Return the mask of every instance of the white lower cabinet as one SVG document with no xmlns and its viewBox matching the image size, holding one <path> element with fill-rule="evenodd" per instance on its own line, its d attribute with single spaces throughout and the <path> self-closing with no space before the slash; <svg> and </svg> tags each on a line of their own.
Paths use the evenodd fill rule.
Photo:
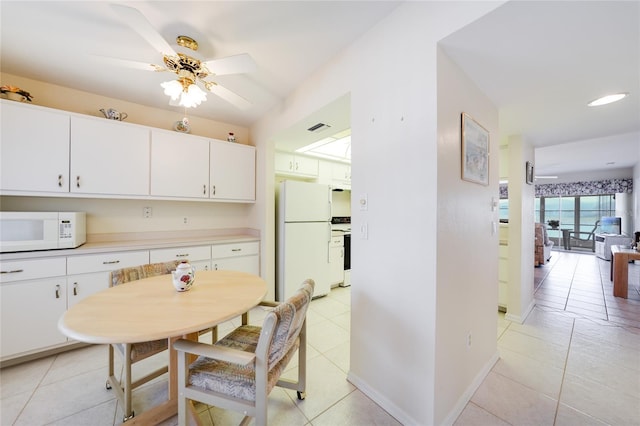
<svg viewBox="0 0 640 426">
<path fill-rule="evenodd" d="M 110 272 L 117 269 L 153 263 L 184 259 L 189 261 L 198 270 L 205 270 L 216 269 L 238 270 L 259 275 L 259 241 L 210 245 L 202 245 L 127 251 L 120 251 L 34 259 L 0 260 L 0 350 L 0 361 L 7 361 L 29 356 L 52 349 L 60 348 L 76 342 L 63 335 L 57 328 L 58 321 L 67 309 L 89 296 L 108 288 Z"/>
<path fill-rule="evenodd" d="M 118 252 L 104 253 L 92 255 L 76 256 L 67 257 L 67 307 L 69 308 L 83 299 L 91 295 L 108 288 L 110 272 L 117 269 L 141 265 L 149 263 L 149 253 L 146 251 Z"/>
<path fill-rule="evenodd" d="M 0 263 L 0 269 L 2 273 L 0 280 L 0 306 L 1 310 L 0 333 L 0 357 L 4 358 L 42 348 L 49 347 L 66 343 L 67 338 L 57 330 L 57 323 L 60 317 L 67 309 L 66 290 L 66 259 L 63 257 L 46 259 L 9 261 Z"/>
<path fill-rule="evenodd" d="M 245 243 L 212 245 L 212 270 L 234 270 L 260 275 L 259 254 L 259 242 L 249 242 Z"/>
<path fill-rule="evenodd" d="M 161 249 L 154 249 L 150 251 L 150 263 L 166 262 L 174 260 L 186 260 L 197 270 L 211 270 L 211 247 L 207 245 L 208 246 L 192 246 L 175 248 Z"/>
</svg>

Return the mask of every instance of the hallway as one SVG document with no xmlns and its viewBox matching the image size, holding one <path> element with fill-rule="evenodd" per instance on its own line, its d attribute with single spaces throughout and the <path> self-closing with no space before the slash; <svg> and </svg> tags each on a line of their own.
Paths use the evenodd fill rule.
<svg viewBox="0 0 640 426">
<path fill-rule="evenodd" d="M 640 328 L 640 264 L 629 264 L 629 286 L 628 299 L 613 297 L 613 284 L 610 280 L 610 262 L 599 258 L 590 253 L 581 253 L 562 251 L 553 251 L 550 261 L 543 265 L 534 269 L 535 300 L 537 305 L 559 310 L 574 314 L 618 324 L 631 326 Z"/>
<path fill-rule="evenodd" d="M 519 425 L 579 426 L 588 425 L 637 426 L 640 415 L 640 297 L 638 293 L 640 265 L 630 265 L 630 299 L 613 298 L 609 275 L 609 263 L 590 254 L 553 251 L 550 263 L 535 269 L 536 305 L 523 324 L 507 321 L 501 313 L 498 322 L 498 347 L 500 358 L 475 393 L 454 426 Z"/>
</svg>

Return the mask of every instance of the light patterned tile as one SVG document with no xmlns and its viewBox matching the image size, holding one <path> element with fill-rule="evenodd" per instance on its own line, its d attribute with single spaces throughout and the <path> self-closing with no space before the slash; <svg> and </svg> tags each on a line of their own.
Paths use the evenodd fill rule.
<svg viewBox="0 0 640 426">
<path fill-rule="evenodd" d="M 506 377 L 527 387 L 543 393 L 555 399 L 559 397 L 562 380 L 564 372 L 562 368 L 555 367 L 524 355 L 502 348 L 500 351 L 500 358 L 491 371 Z"/>
<path fill-rule="evenodd" d="M 564 404 L 559 404 L 558 411 L 554 426 L 605 426 L 605 423 L 593 417 L 572 408 Z"/>
<path fill-rule="evenodd" d="M 309 419 L 314 418 L 339 401 L 355 389 L 353 385 L 347 381 L 346 374 L 326 358 L 322 356 L 311 359 L 307 364 L 307 391 L 308 397 L 301 401 L 297 399 L 296 392 L 291 390 L 286 390 L 290 397 L 296 404 L 299 410 Z M 296 379 L 296 372 L 289 370 L 282 376 L 294 380 Z"/>
<path fill-rule="evenodd" d="M 453 426 L 509 426 L 509 424 L 498 417 L 492 414 L 473 403 L 468 403 L 464 410 L 455 422 Z"/>
<path fill-rule="evenodd" d="M 515 425 L 552 425 L 557 401 L 543 394 L 491 371 L 470 400 L 475 404 L 497 417 Z"/>
<path fill-rule="evenodd" d="M 327 410 L 311 421 L 312 426 L 339 426 L 362 425 L 393 426 L 400 426 L 400 423 L 361 392 L 356 389 Z"/>
<path fill-rule="evenodd" d="M 637 424 L 639 416 L 640 399 L 621 392 L 616 391 L 599 383 L 571 374 L 566 374 L 560 398 L 560 402 L 578 411 L 586 414 L 608 424 L 615 425 L 633 425 Z"/>
</svg>

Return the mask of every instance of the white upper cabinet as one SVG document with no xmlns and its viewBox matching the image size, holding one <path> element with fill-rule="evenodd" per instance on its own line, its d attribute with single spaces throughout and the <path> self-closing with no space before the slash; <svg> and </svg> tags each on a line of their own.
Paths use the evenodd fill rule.
<svg viewBox="0 0 640 426">
<path fill-rule="evenodd" d="M 123 195 L 128 196 L 149 195 L 150 149 L 150 129 L 141 126 L 98 118 L 71 116 L 71 193 L 77 193 Z"/>
<path fill-rule="evenodd" d="M 69 192 L 69 115 L 64 113 L 9 101 L 3 101 L 0 105 L 1 128 L 0 141 L 0 190 L 17 191 L 52 192 L 65 193 Z"/>
<path fill-rule="evenodd" d="M 292 154 L 294 153 L 276 152 L 275 157 L 275 170 L 277 174 L 311 177 L 318 177 L 319 162 L 318 159 Z"/>
<path fill-rule="evenodd" d="M 351 179 L 351 167 L 349 164 L 337 163 L 332 163 L 332 180 L 340 182 L 349 183 L 350 185 Z"/>
<path fill-rule="evenodd" d="M 212 140 L 210 146 L 210 198 L 222 200 L 241 201 L 255 201 L 255 171 L 256 157 L 255 148 L 250 146 L 216 140 Z"/>
<path fill-rule="evenodd" d="M 158 196 L 200 198 L 209 198 L 209 159 L 210 139 L 178 133 L 153 130 L 151 148 L 151 196 Z"/>
<path fill-rule="evenodd" d="M 2 100 L 0 104 L 1 127 L 0 132 L 0 190 L 2 194 L 29 196 L 58 193 L 62 196 L 79 197 L 163 199 L 171 198 L 188 200 L 203 199 L 214 201 L 255 202 L 256 147 L 158 129 L 145 126 L 72 113 L 10 101 Z"/>
</svg>

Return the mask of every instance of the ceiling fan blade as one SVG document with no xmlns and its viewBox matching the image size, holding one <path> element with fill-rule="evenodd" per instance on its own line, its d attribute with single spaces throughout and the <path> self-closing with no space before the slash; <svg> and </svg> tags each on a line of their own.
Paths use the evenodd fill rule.
<svg viewBox="0 0 640 426">
<path fill-rule="evenodd" d="M 108 57 L 97 55 L 92 55 L 93 58 L 99 62 L 109 65 L 118 66 L 148 71 L 170 71 L 164 67 L 158 65 L 142 62 L 123 59 L 118 58 Z"/>
<path fill-rule="evenodd" d="M 174 50 L 169 44 L 157 31 L 139 10 L 131 7 L 118 4 L 111 4 L 112 9 L 134 30 L 148 42 L 154 48 L 163 55 L 178 56 Z"/>
<path fill-rule="evenodd" d="M 241 54 L 218 59 L 211 60 L 203 62 L 209 71 L 215 75 L 221 75 L 243 73 L 253 72 L 257 67 L 257 65 L 251 56 L 245 53 L 246 54 Z"/>
<path fill-rule="evenodd" d="M 211 82 L 207 82 L 206 88 L 211 92 L 242 110 L 250 108 L 253 105 L 247 100 L 226 88 L 216 83 Z"/>
</svg>

